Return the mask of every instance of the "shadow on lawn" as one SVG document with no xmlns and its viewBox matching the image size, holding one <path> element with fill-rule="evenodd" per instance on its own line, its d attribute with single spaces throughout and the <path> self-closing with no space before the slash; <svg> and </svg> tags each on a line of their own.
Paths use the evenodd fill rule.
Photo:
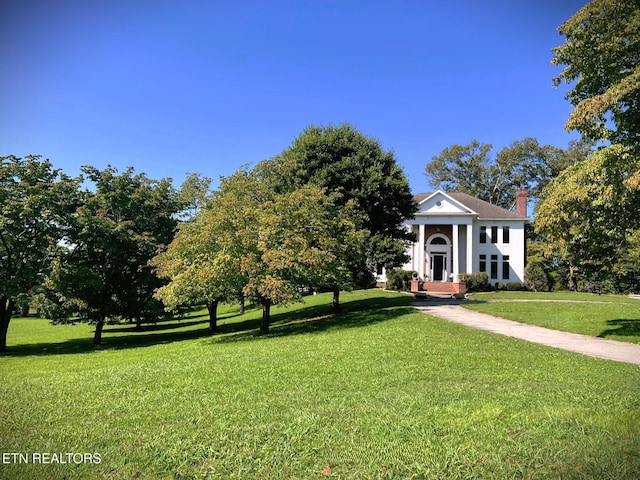
<svg viewBox="0 0 640 480">
<path fill-rule="evenodd" d="M 220 316 L 218 320 L 218 333 L 212 337 L 208 329 L 208 315 L 201 315 L 144 325 L 140 331 L 133 325 L 123 325 L 105 326 L 103 333 L 103 346 L 97 349 L 93 348 L 90 337 L 72 339 L 62 342 L 13 345 L 0 356 L 39 356 L 93 352 L 104 350 L 119 350 L 208 337 L 214 338 L 213 342 L 220 343 L 243 341 L 265 337 L 258 333 L 261 321 L 260 310 L 252 310 L 254 318 L 232 322 L 227 321 L 239 314 L 233 313 Z M 333 314 L 331 304 L 315 305 L 272 314 L 271 319 L 271 333 L 266 337 L 282 336 L 316 332 L 334 328 L 346 328 L 362 326 L 387 320 L 413 311 L 410 305 L 412 298 L 408 296 L 394 297 L 381 296 L 343 302 L 341 314 Z M 202 324 L 202 328 L 180 330 Z M 390 309 L 403 306 L 407 308 Z"/>
<path fill-rule="evenodd" d="M 341 311 L 337 314 L 333 313 L 331 305 L 326 304 L 299 308 L 294 310 L 277 313 L 271 316 L 270 332 L 267 336 L 260 334 L 259 330 L 261 319 L 257 318 L 238 323 L 220 325 L 220 333 L 227 334 L 214 337 L 213 343 L 227 343 L 243 341 L 260 338 L 265 338 L 314 333 L 331 329 L 337 329 L 359 327 L 381 322 L 416 311 L 411 307 L 412 297 L 387 297 L 381 296 L 360 300 L 354 300 L 341 303 Z"/>
<path fill-rule="evenodd" d="M 605 330 L 598 335 L 598 337 L 603 338 L 614 335 L 618 336 L 635 337 L 640 337 L 640 319 L 615 319 L 606 321 L 608 326 L 612 327 Z"/>
</svg>

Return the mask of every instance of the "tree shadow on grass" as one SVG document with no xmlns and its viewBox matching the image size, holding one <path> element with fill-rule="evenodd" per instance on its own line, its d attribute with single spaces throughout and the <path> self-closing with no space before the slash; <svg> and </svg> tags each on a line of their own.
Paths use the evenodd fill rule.
<svg viewBox="0 0 640 480">
<path fill-rule="evenodd" d="M 211 341 L 215 343 L 229 343 L 245 341 L 261 338 L 270 338 L 315 333 L 332 329 L 338 329 L 360 327 L 389 320 L 415 311 L 411 306 L 411 297 L 387 297 L 381 296 L 366 299 L 343 302 L 339 313 L 334 313 L 331 305 L 325 304 L 312 306 L 276 313 L 271 316 L 270 333 L 266 335 L 261 334 L 259 330 L 261 319 L 257 318 L 238 323 L 222 325 L 219 332 L 226 334 L 214 337 Z"/>
<path fill-rule="evenodd" d="M 62 342 L 57 342 L 11 345 L 8 350 L 0 355 L 12 357 L 59 355 L 63 354 L 86 353 L 107 350 L 116 350 L 157 345 L 212 336 L 208 328 L 208 316 L 204 314 L 198 316 L 192 315 L 186 323 L 184 318 L 144 325 L 142 330 L 136 330 L 136 325 L 106 325 L 103 332 L 103 346 L 97 349 L 92 346 L 90 337 L 70 339 Z M 271 315 L 271 332 L 267 337 L 283 336 L 317 332 L 335 328 L 346 328 L 362 326 L 391 319 L 414 311 L 410 306 L 413 299 L 409 296 L 388 297 L 383 295 L 364 299 L 342 302 L 340 314 L 333 314 L 331 304 L 314 305 L 277 312 Z M 228 321 L 238 315 L 236 311 L 218 317 L 218 333 L 212 337 L 214 343 L 225 343 L 249 340 L 255 338 L 266 338 L 258 332 L 261 321 L 259 308 L 248 311 L 250 319 L 235 321 Z M 203 328 L 190 328 L 201 324 Z"/>
<path fill-rule="evenodd" d="M 39 356 L 97 352 L 103 350 L 116 350 L 154 345 L 199 338 L 211 335 L 208 328 L 208 316 L 200 314 L 201 320 L 196 320 L 197 316 L 191 316 L 192 320 L 187 322 L 176 319 L 169 321 L 163 321 L 156 324 L 145 324 L 142 329 L 138 330 L 135 325 L 106 325 L 103 331 L 103 345 L 97 348 L 93 347 L 91 337 L 74 338 L 60 342 L 48 342 L 28 344 L 10 345 L 7 351 L 2 352 L 1 356 L 10 357 Z M 237 316 L 234 312 L 230 314 L 222 316 L 221 319 Z M 200 324 L 204 327 L 200 328 L 184 330 L 186 328 L 196 326 Z"/>
<path fill-rule="evenodd" d="M 605 330 L 598 335 L 598 337 L 603 338 L 614 335 L 616 336 L 635 337 L 640 337 L 640 319 L 613 319 L 606 322 L 611 328 Z"/>
</svg>

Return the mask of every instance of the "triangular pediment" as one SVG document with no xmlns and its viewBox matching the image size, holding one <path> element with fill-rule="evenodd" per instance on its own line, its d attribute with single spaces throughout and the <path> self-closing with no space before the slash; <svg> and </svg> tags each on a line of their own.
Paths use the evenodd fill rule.
<svg viewBox="0 0 640 480">
<path fill-rule="evenodd" d="M 475 214 L 475 212 L 442 191 L 440 190 L 427 196 L 419 202 L 417 215 L 466 215 Z"/>
</svg>

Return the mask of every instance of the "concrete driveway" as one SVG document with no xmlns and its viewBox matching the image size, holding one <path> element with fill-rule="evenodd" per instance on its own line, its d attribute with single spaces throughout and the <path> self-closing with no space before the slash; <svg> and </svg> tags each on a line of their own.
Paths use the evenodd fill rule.
<svg viewBox="0 0 640 480">
<path fill-rule="evenodd" d="M 512 321 L 466 309 L 460 306 L 463 301 L 431 299 L 430 300 L 417 302 L 414 305 L 419 311 L 450 321 L 472 327 L 528 341 L 575 352 L 594 357 L 602 358 L 631 364 L 640 365 L 640 345 L 554 330 Z"/>
</svg>

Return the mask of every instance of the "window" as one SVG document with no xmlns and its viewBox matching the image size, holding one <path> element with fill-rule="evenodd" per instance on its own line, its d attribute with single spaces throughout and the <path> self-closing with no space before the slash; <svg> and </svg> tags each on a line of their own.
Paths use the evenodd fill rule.
<svg viewBox="0 0 640 480">
<path fill-rule="evenodd" d="M 496 255 L 491 255 L 491 267 L 490 278 L 493 279 L 497 279 L 498 277 L 498 256 Z"/>
<path fill-rule="evenodd" d="M 498 240 L 498 227 L 496 226 L 492 226 L 491 229 L 491 243 L 495 244 Z"/>
<path fill-rule="evenodd" d="M 510 241 L 510 231 L 509 226 L 503 226 L 502 230 L 503 242 L 504 244 L 508 244 Z"/>
<path fill-rule="evenodd" d="M 509 256 L 508 255 L 504 255 L 502 261 L 502 278 L 507 281 L 510 277 L 509 258 Z"/>
<path fill-rule="evenodd" d="M 486 256 L 487 255 L 481 254 L 480 256 L 479 267 L 479 271 L 484 272 L 486 272 L 487 271 Z"/>
<path fill-rule="evenodd" d="M 384 266 L 381 264 L 377 264 L 376 269 L 376 274 L 378 275 L 382 275 L 383 273 Z"/>
<path fill-rule="evenodd" d="M 480 243 L 483 244 L 487 243 L 487 235 L 486 226 L 481 226 L 480 229 Z"/>
</svg>

